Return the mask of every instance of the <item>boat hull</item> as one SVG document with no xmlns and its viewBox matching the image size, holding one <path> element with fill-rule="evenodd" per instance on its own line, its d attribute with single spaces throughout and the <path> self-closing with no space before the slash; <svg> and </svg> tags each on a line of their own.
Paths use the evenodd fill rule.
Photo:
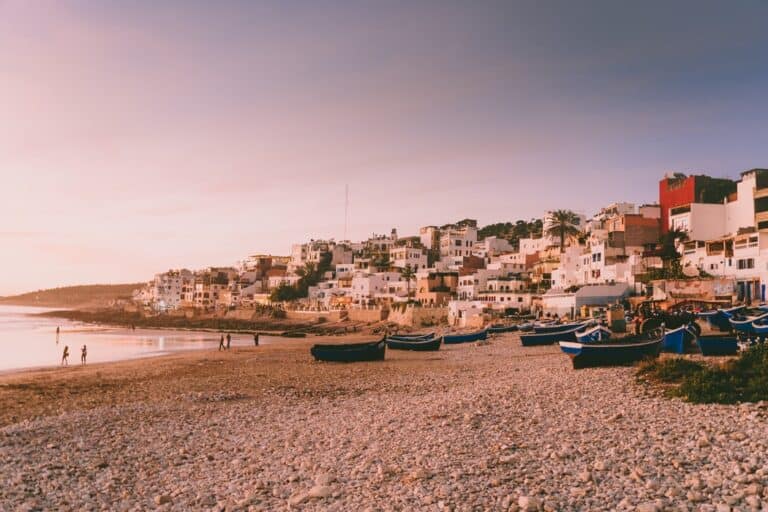
<svg viewBox="0 0 768 512">
<path fill-rule="evenodd" d="M 595 343 L 559 342 L 561 350 L 571 358 L 573 369 L 579 369 L 593 367 L 624 365 L 630 364 L 648 358 L 658 357 L 664 337 L 660 335 L 657 338 L 639 342 L 606 344 Z"/>
<path fill-rule="evenodd" d="M 316 344 L 309 350 L 316 361 L 339 362 L 355 362 L 384 360 L 385 356 L 386 344 L 384 339 L 376 342 L 356 343 L 352 344 L 340 345 Z"/>
<path fill-rule="evenodd" d="M 439 350 L 443 340 L 442 337 L 433 337 L 432 339 L 424 340 L 401 340 L 390 338 L 386 340 L 387 347 L 391 350 L 429 351 L 435 351 Z"/>
<path fill-rule="evenodd" d="M 716 356 L 735 355 L 738 351 L 738 344 L 736 336 L 720 335 L 710 335 L 697 338 L 697 343 L 701 351 L 703 356 Z"/>
<path fill-rule="evenodd" d="M 587 325 L 584 323 L 570 323 L 568 324 L 546 325 L 534 325 L 533 328 L 534 333 L 538 334 L 542 334 L 562 332 L 569 331 L 577 327 L 582 330 Z"/>
<path fill-rule="evenodd" d="M 549 333 L 522 334 L 520 337 L 522 345 L 527 347 L 545 345 L 550 345 L 560 341 L 576 341 L 576 332 L 580 330 L 580 328 L 576 328 L 568 331 Z"/>
<path fill-rule="evenodd" d="M 514 332 L 518 330 L 518 325 L 512 325 L 510 326 L 492 326 L 487 329 L 489 333 L 494 334 L 509 332 Z"/>
<path fill-rule="evenodd" d="M 466 334 L 456 335 L 447 335 L 443 336 L 443 343 L 448 344 L 455 344 L 472 342 L 479 341 L 487 339 L 488 330 L 483 330 L 478 332 Z"/>
</svg>

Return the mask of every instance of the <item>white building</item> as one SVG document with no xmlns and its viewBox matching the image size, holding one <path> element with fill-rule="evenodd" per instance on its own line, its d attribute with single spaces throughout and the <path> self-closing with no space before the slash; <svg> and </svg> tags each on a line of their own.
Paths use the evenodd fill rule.
<svg viewBox="0 0 768 512">
<path fill-rule="evenodd" d="M 426 250 L 420 247 L 410 247 L 405 246 L 401 247 L 394 247 L 389 250 L 390 260 L 390 264 L 397 268 L 404 268 L 409 265 L 414 271 L 427 268 L 428 264 L 428 259 Z"/>
<path fill-rule="evenodd" d="M 441 260 L 450 262 L 454 264 L 461 264 L 464 258 L 472 255 L 473 246 L 477 241 L 477 226 L 466 225 L 461 227 L 453 226 L 441 231 L 440 240 L 440 250 Z"/>
<path fill-rule="evenodd" d="M 190 287 L 194 278 L 193 273 L 185 269 L 172 270 L 162 273 L 156 274 L 153 280 L 149 285 L 149 293 L 147 294 L 151 306 L 158 311 L 166 311 L 178 308 L 181 304 L 184 298 L 183 293 L 186 287 Z"/>
</svg>

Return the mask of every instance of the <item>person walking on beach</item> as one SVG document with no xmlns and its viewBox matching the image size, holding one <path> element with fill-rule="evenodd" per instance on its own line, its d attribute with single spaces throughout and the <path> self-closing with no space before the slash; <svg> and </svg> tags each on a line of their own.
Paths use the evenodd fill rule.
<svg viewBox="0 0 768 512">
<path fill-rule="evenodd" d="M 87 349 L 86 345 L 83 345 L 81 349 L 81 364 L 84 365 L 86 364 L 87 353 Z"/>
<path fill-rule="evenodd" d="M 218 350 L 220 350 L 218 351 L 224 350 L 224 335 L 222 334 L 220 338 L 220 342 Z"/>
<path fill-rule="evenodd" d="M 228 350 L 230 350 L 231 338 L 231 333 L 228 333 L 226 339 L 227 339 L 226 348 Z"/>
<path fill-rule="evenodd" d="M 68 346 L 65 345 L 62 357 L 62 360 L 61 365 L 64 366 L 68 366 L 68 361 L 69 351 Z"/>
<path fill-rule="evenodd" d="M 254 346 L 258 346 L 259 344 L 259 333 L 257 332 L 258 333 L 254 333 Z"/>
<path fill-rule="evenodd" d="M 60 336 L 60 328 L 61 327 L 57 326 L 56 331 L 56 344 L 60 343 L 59 342 Z"/>
</svg>

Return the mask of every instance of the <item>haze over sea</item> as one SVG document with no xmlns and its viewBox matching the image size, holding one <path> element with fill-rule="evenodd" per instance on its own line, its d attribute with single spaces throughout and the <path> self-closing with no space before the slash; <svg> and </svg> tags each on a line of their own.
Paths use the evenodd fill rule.
<svg viewBox="0 0 768 512">
<path fill-rule="evenodd" d="M 80 350 L 83 345 L 87 346 L 87 362 L 92 363 L 123 360 L 144 357 L 156 356 L 173 352 L 218 347 L 220 333 L 209 332 L 139 329 L 133 331 L 121 327 L 97 326 L 36 315 L 50 310 L 42 308 L 15 306 L 0 306 L 0 349 L 2 353 L 0 360 L 0 372 L 36 367 L 60 365 L 64 345 L 69 346 L 69 365 L 80 364 Z M 253 344 L 250 335 L 233 335 L 232 342 L 233 346 Z M 57 341 L 56 331 L 58 325 L 62 329 Z M 260 343 L 269 343 L 268 339 L 261 338 Z"/>
</svg>

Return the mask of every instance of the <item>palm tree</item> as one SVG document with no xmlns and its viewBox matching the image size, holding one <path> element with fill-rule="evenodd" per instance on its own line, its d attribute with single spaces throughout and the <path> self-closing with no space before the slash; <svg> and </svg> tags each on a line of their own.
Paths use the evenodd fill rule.
<svg viewBox="0 0 768 512">
<path fill-rule="evenodd" d="M 407 287 L 407 293 L 408 301 L 410 301 L 411 293 L 411 288 L 410 283 L 415 277 L 415 273 L 413 269 L 410 264 L 406 264 L 406 266 L 401 270 L 400 274 L 402 278 L 406 281 Z"/>
<path fill-rule="evenodd" d="M 560 251 L 562 254 L 565 250 L 565 243 L 567 239 L 571 239 L 577 236 L 580 232 L 577 226 L 579 223 L 579 218 L 575 213 L 569 210 L 557 210 L 550 213 L 550 226 L 546 229 L 546 234 L 552 237 L 559 238 L 560 242 Z"/>
</svg>

